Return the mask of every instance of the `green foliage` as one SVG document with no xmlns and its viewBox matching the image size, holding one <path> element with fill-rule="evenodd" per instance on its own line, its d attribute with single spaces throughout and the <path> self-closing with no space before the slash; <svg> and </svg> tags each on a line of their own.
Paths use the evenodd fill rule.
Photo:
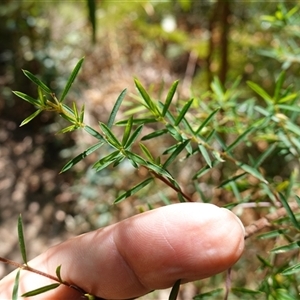
<svg viewBox="0 0 300 300">
<path fill-rule="evenodd" d="M 50 86 L 28 71 L 23 71 L 24 75 L 37 86 L 37 99 L 18 90 L 13 93 L 38 109 L 20 124 L 25 125 L 44 111 L 51 111 L 62 117 L 69 124 L 59 133 L 65 133 L 80 129 L 96 139 L 95 143 L 65 164 L 60 172 L 65 172 L 96 151 L 100 155 L 93 165 L 94 172 L 100 172 L 106 169 L 117 169 L 126 160 L 137 170 L 143 169 L 145 175 L 126 189 L 118 191 L 113 203 L 117 204 L 139 193 L 142 199 L 144 194 L 156 193 L 156 186 L 159 181 L 176 195 L 168 198 L 164 192 L 159 191 L 160 198 L 165 205 L 178 201 L 193 201 L 196 197 L 199 201 L 217 203 L 229 209 L 242 210 L 250 208 L 262 217 L 255 224 L 255 232 L 247 231 L 247 238 L 260 229 L 266 229 L 257 239 L 261 246 L 255 256 L 257 269 L 241 267 L 241 272 L 257 272 L 261 277 L 260 281 L 247 286 L 241 286 L 241 279 L 234 281 L 230 293 L 234 296 L 245 299 L 295 299 L 298 295 L 300 268 L 298 258 L 299 246 L 300 216 L 298 212 L 300 205 L 299 191 L 300 125 L 299 92 L 288 69 L 299 62 L 298 31 L 298 7 L 288 9 L 280 3 L 274 14 L 262 17 L 263 25 L 267 23 L 273 34 L 280 38 L 289 31 L 288 37 L 271 49 L 260 51 L 260 54 L 277 60 L 282 64 L 280 70 L 268 78 L 270 82 L 268 86 L 257 80 L 247 80 L 247 89 L 243 87 L 243 80 L 241 76 L 227 83 L 222 82 L 217 76 L 212 79 L 209 90 L 188 100 L 176 97 L 179 86 L 178 79 L 171 84 L 165 98 L 153 96 L 136 77 L 134 83 L 139 96 L 132 97 L 125 119 L 116 122 L 117 113 L 123 109 L 122 105 L 126 95 L 126 89 L 120 93 L 106 122 L 99 121 L 99 126 L 94 128 L 84 122 L 85 109 L 84 105 L 79 109 L 75 103 L 67 104 L 67 97 L 73 83 L 78 75 L 83 63 L 83 58 L 78 61 L 64 87 L 60 98 L 56 97 Z M 57 283 L 26 293 L 27 296 L 45 292 L 64 283 L 60 275 L 61 265 L 56 268 Z M 196 295 L 193 299 L 208 299 L 219 296 L 224 293 L 224 289 L 218 288 Z M 20 248 L 25 266 L 27 261 L 21 217 L 18 224 Z M 184 182 L 179 174 L 183 164 L 189 164 L 189 173 Z M 176 299 L 180 284 L 180 279 L 174 285 L 169 299 Z M 183 10 L 189 10 L 194 4 L 191 0 L 185 5 L 180 1 Z M 268 241 L 273 247 L 266 253 L 263 241 Z M 17 275 L 13 295 L 16 299 L 19 275 Z M 178 40 L 178 36 L 165 35 L 163 39 Z M 255 211 L 262 207 L 267 210 L 268 214 Z M 217 190 L 219 198 L 212 196 L 211 190 Z M 154 26 L 149 29 L 149 35 L 158 33 L 153 31 Z M 276 259 L 284 253 L 288 259 Z M 147 202 L 147 208 L 152 209 L 154 204 Z M 83 295 L 92 299 L 92 295 Z M 188 44 L 189 49 L 194 47 Z"/>
</svg>

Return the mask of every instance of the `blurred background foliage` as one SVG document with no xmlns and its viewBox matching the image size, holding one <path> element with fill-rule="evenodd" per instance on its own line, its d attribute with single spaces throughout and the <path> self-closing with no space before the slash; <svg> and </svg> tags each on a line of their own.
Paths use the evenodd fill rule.
<svg viewBox="0 0 300 300">
<path fill-rule="evenodd" d="M 266 203 L 266 208 L 248 208 L 238 212 L 246 226 L 273 209 L 277 201 L 271 191 L 285 192 L 288 197 L 298 192 L 299 184 L 299 153 L 298 130 L 299 118 L 298 100 L 300 49 L 299 45 L 300 19 L 299 7 L 296 2 L 276 1 L 182 1 L 178 0 L 160 1 L 17 1 L 3 0 L 0 4 L 0 111 L 1 170 L 0 187 L 2 192 L 0 220 L 2 236 L 7 237 L 19 213 L 24 213 L 33 256 L 51 244 L 67 237 L 110 224 L 149 208 L 178 201 L 176 195 L 160 184 L 148 194 L 147 189 L 116 206 L 111 205 L 119 192 L 138 182 L 145 174 L 124 163 L 117 169 L 107 169 L 96 174 L 90 167 L 100 154 L 93 154 L 70 171 L 58 176 L 61 166 L 93 143 L 81 131 L 64 136 L 55 134 L 63 121 L 50 114 L 43 114 L 23 128 L 17 126 L 34 110 L 29 104 L 16 98 L 10 91 L 15 89 L 33 96 L 37 92 L 20 70 L 25 69 L 37 74 L 57 93 L 61 91 L 70 72 L 80 57 L 85 56 L 84 66 L 71 91 L 70 100 L 87 104 L 86 122 L 95 125 L 100 120 L 104 123 L 117 97 L 124 88 L 128 88 L 128 96 L 119 118 L 123 118 L 132 112 L 139 113 L 135 102 L 137 94 L 133 87 L 133 76 L 137 77 L 155 99 L 161 99 L 175 79 L 180 79 L 177 103 L 182 103 L 195 96 L 190 122 L 206 117 L 217 108 L 222 108 L 211 126 L 218 132 L 220 139 L 228 145 L 264 115 L 271 114 L 274 122 L 262 127 L 260 132 L 250 133 L 245 142 L 235 149 L 235 156 L 241 161 L 250 162 L 270 151 L 259 169 L 271 184 L 269 188 L 249 176 L 224 184 L 235 170 L 231 162 L 225 163 L 193 181 L 191 176 L 204 165 L 203 158 L 198 158 L 183 165 L 179 162 L 172 165 L 172 171 L 186 191 L 196 201 L 210 202 L 222 206 L 232 203 Z M 289 278 L 280 276 L 278 270 L 288 266 L 288 261 L 297 259 L 298 252 L 282 256 L 272 256 L 271 272 L 266 262 L 257 258 L 256 254 L 266 257 L 266 251 L 283 242 L 278 238 L 268 242 L 250 239 L 245 255 L 233 272 L 234 285 L 255 290 L 261 288 L 259 292 L 248 295 L 249 299 L 263 299 L 260 293 L 273 294 L 274 299 L 290 299 L 277 296 L 289 294 L 294 300 L 299 293 L 299 275 Z M 223 285 L 224 277 L 216 277 L 192 285 L 181 291 L 181 299 L 190 299 L 189 293 L 194 295 Z M 162 137 L 159 144 L 146 144 L 153 153 L 158 155 L 172 141 Z M 8 243 L 4 237 L 1 256 L 15 253 L 16 239 Z M 290 109 L 270 102 L 264 93 L 287 101 L 282 103 L 298 108 Z M 230 299 L 238 299 L 243 290 L 237 288 Z M 252 86 L 248 81 L 258 84 L 265 93 Z M 281 124 L 287 119 L 291 122 L 290 127 Z M 284 71 L 284 82 L 278 83 Z"/>
</svg>

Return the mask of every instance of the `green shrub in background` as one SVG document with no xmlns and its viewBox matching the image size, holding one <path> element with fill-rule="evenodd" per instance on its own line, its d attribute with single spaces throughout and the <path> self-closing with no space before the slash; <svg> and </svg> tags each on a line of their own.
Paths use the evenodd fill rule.
<svg viewBox="0 0 300 300">
<path fill-rule="evenodd" d="M 246 247 L 246 255 L 228 275 L 227 283 L 224 289 L 211 287 L 211 291 L 195 295 L 195 299 L 201 299 L 224 296 L 233 299 L 296 299 L 299 294 L 299 274 L 300 266 L 298 260 L 300 223 L 298 211 L 300 200 L 297 195 L 299 190 L 299 171 L 300 137 L 299 116 L 300 111 L 298 91 L 293 87 L 290 67 L 294 69 L 297 62 L 297 23 L 299 19 L 296 8 L 287 11 L 284 6 L 280 6 L 274 15 L 262 17 L 271 30 L 287 30 L 290 34 L 283 44 L 260 52 L 281 62 L 283 67 L 272 79 L 272 90 L 267 91 L 257 82 L 247 81 L 248 90 L 242 94 L 239 87 L 240 78 L 225 87 L 216 76 L 211 83 L 210 90 L 199 97 L 188 99 L 177 99 L 176 92 L 179 82 L 174 81 L 164 99 L 155 99 L 146 90 L 138 79 L 134 80 L 139 95 L 131 101 L 132 109 L 128 110 L 126 119 L 116 122 L 115 119 L 125 97 L 126 90 L 122 91 L 115 104 L 107 122 L 100 121 L 97 129 L 84 122 L 84 106 L 79 108 L 75 102 L 70 105 L 65 103 L 66 97 L 83 63 L 83 58 L 76 65 L 61 95 L 57 96 L 52 90 L 36 76 L 28 71 L 24 71 L 25 76 L 38 86 L 38 98 L 33 97 L 21 92 L 14 92 L 17 96 L 30 103 L 36 108 L 35 112 L 23 121 L 21 125 L 25 125 L 43 111 L 51 111 L 57 113 L 69 123 L 60 133 L 65 133 L 80 129 L 95 138 L 95 143 L 83 152 L 71 160 L 62 168 L 62 172 L 66 171 L 95 151 L 99 152 L 101 157 L 94 164 L 95 173 L 110 167 L 117 168 L 127 160 L 135 169 L 145 169 L 144 178 L 127 190 L 119 193 L 115 200 L 116 204 L 139 192 L 144 191 L 148 198 L 151 192 L 158 190 L 161 183 L 176 193 L 178 201 L 192 201 L 217 202 L 209 191 L 217 188 L 219 192 L 218 204 L 234 210 L 242 219 L 246 209 L 264 210 L 251 225 L 246 227 L 246 238 L 252 238 Z M 34 271 L 27 266 L 27 261 L 21 219 L 18 227 L 22 255 L 25 265 L 18 265 L 22 269 Z M 37 294 L 66 283 L 60 278 L 60 265 L 57 269 L 57 278 L 53 278 L 57 283 L 29 293 Z M 247 251 L 255 244 L 257 263 L 254 267 L 252 260 L 247 261 Z M 180 173 L 180 166 L 183 162 L 192 166 L 184 181 Z M 260 282 L 250 282 L 245 274 L 257 271 Z M 163 194 L 160 196 L 165 204 L 173 203 L 174 199 Z M 265 240 L 269 240 L 272 246 L 270 252 L 264 250 Z M 101 155 L 101 149 L 105 146 L 110 148 L 110 153 Z M 176 299 L 177 282 L 169 299 Z M 263 229 L 265 231 L 254 240 L 252 235 Z M 154 152 L 151 147 L 159 145 L 160 153 Z M 149 209 L 153 208 L 153 203 L 148 202 Z M 12 297 L 17 300 L 17 291 Z M 243 271 L 238 272 L 239 265 Z M 218 287 L 221 282 L 216 280 Z M 16 292 L 18 282 L 16 277 Z"/>
</svg>

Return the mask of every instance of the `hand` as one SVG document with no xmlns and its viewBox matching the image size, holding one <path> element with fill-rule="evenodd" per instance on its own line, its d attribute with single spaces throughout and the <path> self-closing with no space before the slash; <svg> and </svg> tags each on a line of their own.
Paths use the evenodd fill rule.
<svg viewBox="0 0 300 300">
<path fill-rule="evenodd" d="M 71 239 L 51 248 L 44 253 L 28 263 L 31 267 L 55 276 L 55 270 L 57 266 L 62 265 L 61 270 L 62 279 L 81 288 L 90 294 L 107 299 L 123 299 L 137 297 L 156 289 L 162 289 L 170 287 L 180 278 L 183 283 L 209 277 L 227 269 L 237 261 L 243 252 L 244 244 L 244 228 L 238 218 L 228 210 L 210 204 L 194 203 L 181 203 L 167 206 L 143 213 L 118 223 Z M 27 271 L 21 271 L 19 293 L 20 294 L 54 282 L 49 279 Z M 62 285 L 56 289 L 29 299 L 82 299 L 81 295 L 75 290 Z M 15 277 L 15 271 L 4 278 L 0 283 L 0 299 L 11 299 L 13 282 Z"/>
</svg>

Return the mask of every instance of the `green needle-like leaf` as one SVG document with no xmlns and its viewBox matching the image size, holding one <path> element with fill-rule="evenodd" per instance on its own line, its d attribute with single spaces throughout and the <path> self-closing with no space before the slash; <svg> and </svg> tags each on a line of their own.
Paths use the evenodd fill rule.
<svg viewBox="0 0 300 300">
<path fill-rule="evenodd" d="M 199 144 L 198 147 L 200 151 L 208 166 L 211 168 L 212 166 L 211 160 L 208 152 L 205 147 L 201 144 Z"/>
<path fill-rule="evenodd" d="M 43 92 L 43 91 L 38 85 L 38 97 L 39 101 L 42 106 L 46 106 L 47 99 Z"/>
<path fill-rule="evenodd" d="M 140 82 L 136 79 L 134 81 L 137 89 L 138 89 L 139 92 L 146 104 L 146 105 L 149 109 L 155 116 L 159 116 L 161 115 L 159 110 L 155 103 L 153 102 L 148 94 Z"/>
<path fill-rule="evenodd" d="M 297 264 L 296 264 L 288 268 L 287 268 L 281 272 L 282 273 L 280 274 L 285 276 L 294 274 L 300 272 L 300 263 L 299 263 Z"/>
<path fill-rule="evenodd" d="M 173 98 L 177 88 L 179 82 L 178 80 L 174 82 L 171 87 L 167 95 L 165 103 L 163 107 L 162 116 L 165 116 L 168 110 Z"/>
<path fill-rule="evenodd" d="M 272 249 L 271 252 L 274 253 L 285 253 L 293 250 L 298 249 L 300 248 L 300 241 L 297 241 L 293 242 L 287 245 L 277 247 Z"/>
<path fill-rule="evenodd" d="M 297 220 L 295 216 L 286 199 L 283 194 L 279 193 L 280 199 L 282 203 L 282 204 L 286 211 L 291 221 L 295 227 L 296 228 L 299 230 L 300 230 L 300 225 Z"/>
<path fill-rule="evenodd" d="M 219 299 L 215 297 L 217 296 L 221 296 L 220 295 L 223 291 L 223 289 L 221 288 L 220 288 L 207 292 L 199 294 L 194 297 L 193 296 L 193 300 L 202 300 L 217 299 Z"/>
<path fill-rule="evenodd" d="M 97 131 L 95 130 L 91 127 L 87 125 L 84 128 L 84 130 L 97 139 L 103 142 L 105 142 L 105 140 L 103 136 Z"/>
<path fill-rule="evenodd" d="M 188 101 L 181 110 L 179 115 L 178 116 L 175 121 L 175 126 L 178 126 L 182 120 L 189 109 L 191 105 L 194 100 L 195 99 L 192 99 Z"/>
<path fill-rule="evenodd" d="M 277 147 L 277 143 L 275 143 L 273 144 L 266 149 L 258 158 L 253 165 L 255 167 L 253 168 L 258 168 L 265 160 Z"/>
<path fill-rule="evenodd" d="M 71 74 L 63 91 L 60 100 L 60 102 L 63 102 L 71 87 L 74 81 L 77 76 L 80 69 L 84 60 L 84 58 L 81 58 L 76 65 Z"/>
<path fill-rule="evenodd" d="M 152 123 L 156 123 L 157 122 L 156 119 L 152 118 L 139 118 L 137 119 L 133 119 L 133 124 L 136 125 Z M 123 120 L 116 122 L 116 125 L 122 126 L 127 124 L 128 120 L 126 119 L 124 120 Z"/>
<path fill-rule="evenodd" d="M 218 187 L 219 188 L 223 187 L 231 183 L 231 182 L 235 182 L 236 181 L 247 174 L 245 171 L 244 173 L 242 173 L 238 175 L 231 177 L 228 179 L 222 182 Z"/>
<path fill-rule="evenodd" d="M 295 112 L 300 113 L 300 108 L 299 106 L 291 105 L 279 104 L 276 106 L 282 110 L 286 110 Z"/>
<path fill-rule="evenodd" d="M 50 94 L 52 94 L 52 92 L 47 86 L 47 85 L 40 80 L 34 75 L 30 72 L 26 70 L 23 70 L 23 72 L 27 78 L 28 78 L 34 83 L 47 93 Z"/>
<path fill-rule="evenodd" d="M 253 82 L 249 81 L 247 81 L 248 86 L 264 99 L 268 104 L 273 103 L 273 100 L 271 96 L 262 88 L 257 84 Z"/>
<path fill-rule="evenodd" d="M 22 219 L 21 214 L 18 219 L 18 237 L 19 245 L 23 261 L 26 266 L 27 264 L 27 258 L 25 242 L 23 230 L 23 228 Z"/>
<path fill-rule="evenodd" d="M 75 117 L 76 120 L 80 119 L 79 118 L 78 110 L 75 102 L 73 102 L 72 106 L 73 104 L 73 110 Z"/>
<path fill-rule="evenodd" d="M 143 125 L 141 125 L 136 128 L 136 129 L 132 134 L 124 146 L 126 150 L 127 149 L 130 148 L 132 145 L 136 140 L 140 134 L 143 128 Z"/>
<path fill-rule="evenodd" d="M 160 166 L 154 163 L 148 161 L 146 165 L 147 168 L 153 171 L 157 174 L 163 176 L 172 180 L 173 180 L 173 178 L 171 174 L 166 170 Z"/>
<path fill-rule="evenodd" d="M 148 140 L 154 138 L 155 138 L 162 135 L 167 133 L 168 131 L 167 129 L 163 129 L 161 130 L 157 130 L 147 135 L 143 136 L 142 140 Z"/>
<path fill-rule="evenodd" d="M 70 126 L 64 128 L 59 131 L 58 130 L 58 134 L 64 133 L 71 132 L 77 129 L 78 128 L 74 125 L 70 125 Z"/>
<path fill-rule="evenodd" d="M 112 163 L 116 161 L 119 161 L 123 156 L 121 152 L 117 150 L 113 152 L 104 157 L 94 164 L 93 168 L 95 168 L 98 173 L 100 171 Z"/>
<path fill-rule="evenodd" d="M 35 106 L 38 106 L 39 105 L 39 101 L 24 93 L 17 91 L 12 91 L 15 95 L 24 100 Z"/>
<path fill-rule="evenodd" d="M 86 150 L 71 160 L 64 166 L 60 172 L 61 173 L 62 173 L 68 170 L 76 164 L 92 153 L 99 148 L 105 144 L 102 142 L 100 142 L 90 147 Z"/>
<path fill-rule="evenodd" d="M 239 136 L 233 143 L 228 146 L 227 147 L 225 151 L 225 152 L 229 152 L 230 151 L 246 138 L 246 137 L 256 129 L 258 128 L 253 126 L 251 127 L 246 130 L 240 135 Z"/>
<path fill-rule="evenodd" d="M 275 88 L 274 97 L 276 104 L 278 101 L 280 96 L 280 92 L 282 88 L 284 80 L 285 80 L 285 71 L 282 71 L 279 76 L 277 80 Z"/>
<path fill-rule="evenodd" d="M 148 159 L 152 162 L 154 162 L 154 159 L 150 151 L 149 150 L 144 144 L 140 143 L 139 144 L 139 145 L 141 149 Z"/>
<path fill-rule="evenodd" d="M 56 288 L 60 286 L 60 283 L 55 283 L 48 285 L 28 292 L 27 292 L 21 295 L 23 296 L 20 297 L 29 297 L 34 296 L 47 292 Z"/>
<path fill-rule="evenodd" d="M 195 132 L 195 136 L 196 135 L 201 132 L 201 131 L 209 122 L 213 117 L 220 109 L 221 108 L 218 108 L 214 110 L 202 123 Z"/>
<path fill-rule="evenodd" d="M 28 123 L 38 115 L 42 112 L 42 110 L 38 110 L 36 111 L 24 120 L 22 122 L 20 125 L 20 127 Z"/>
<path fill-rule="evenodd" d="M 59 265 L 56 269 L 56 275 L 60 282 L 64 282 L 63 281 L 61 277 L 61 265 Z"/>
<path fill-rule="evenodd" d="M 110 145 L 118 149 L 122 148 L 122 144 L 120 143 L 116 137 L 108 127 L 103 123 L 99 122 L 99 125 L 105 136 Z"/>
<path fill-rule="evenodd" d="M 241 169 L 255 177 L 263 182 L 267 184 L 268 182 L 261 174 L 260 172 L 252 167 L 251 167 L 248 165 L 241 163 L 237 163 L 237 164 Z"/>
<path fill-rule="evenodd" d="M 108 120 L 107 125 L 110 129 L 111 128 L 115 120 L 115 118 L 119 109 L 124 98 L 126 94 L 127 89 L 124 89 L 120 94 L 113 108 Z"/>
<path fill-rule="evenodd" d="M 180 278 L 179 280 L 177 280 L 173 286 L 169 296 L 169 300 L 176 300 L 178 295 L 181 282 Z"/>
<path fill-rule="evenodd" d="M 146 186 L 151 182 L 154 180 L 152 179 L 154 178 L 150 177 L 136 185 L 132 188 L 119 196 L 114 202 L 114 204 L 118 203 L 122 201 L 127 198 L 136 193 L 140 190 Z"/>
<path fill-rule="evenodd" d="M 127 150 L 125 152 L 128 159 L 134 162 L 135 164 L 144 165 L 144 166 L 147 165 L 147 161 L 143 158 L 140 156 L 134 153 Z"/>
<path fill-rule="evenodd" d="M 19 269 L 16 275 L 13 288 L 12 296 L 12 300 L 18 300 L 18 293 L 19 287 L 19 283 L 20 271 L 22 270 Z"/>
<path fill-rule="evenodd" d="M 133 116 L 131 116 L 128 120 L 127 124 L 125 128 L 122 140 L 122 145 L 124 146 L 126 143 L 130 135 L 133 123 Z"/>
<path fill-rule="evenodd" d="M 187 145 L 190 141 L 191 140 L 185 140 L 184 142 L 180 143 L 177 147 L 165 162 L 163 165 L 163 168 L 167 168 L 177 157 L 181 152 Z"/>
<path fill-rule="evenodd" d="M 83 103 L 80 113 L 79 118 L 79 122 L 82 123 L 83 123 L 84 118 L 85 106 Z"/>
</svg>

